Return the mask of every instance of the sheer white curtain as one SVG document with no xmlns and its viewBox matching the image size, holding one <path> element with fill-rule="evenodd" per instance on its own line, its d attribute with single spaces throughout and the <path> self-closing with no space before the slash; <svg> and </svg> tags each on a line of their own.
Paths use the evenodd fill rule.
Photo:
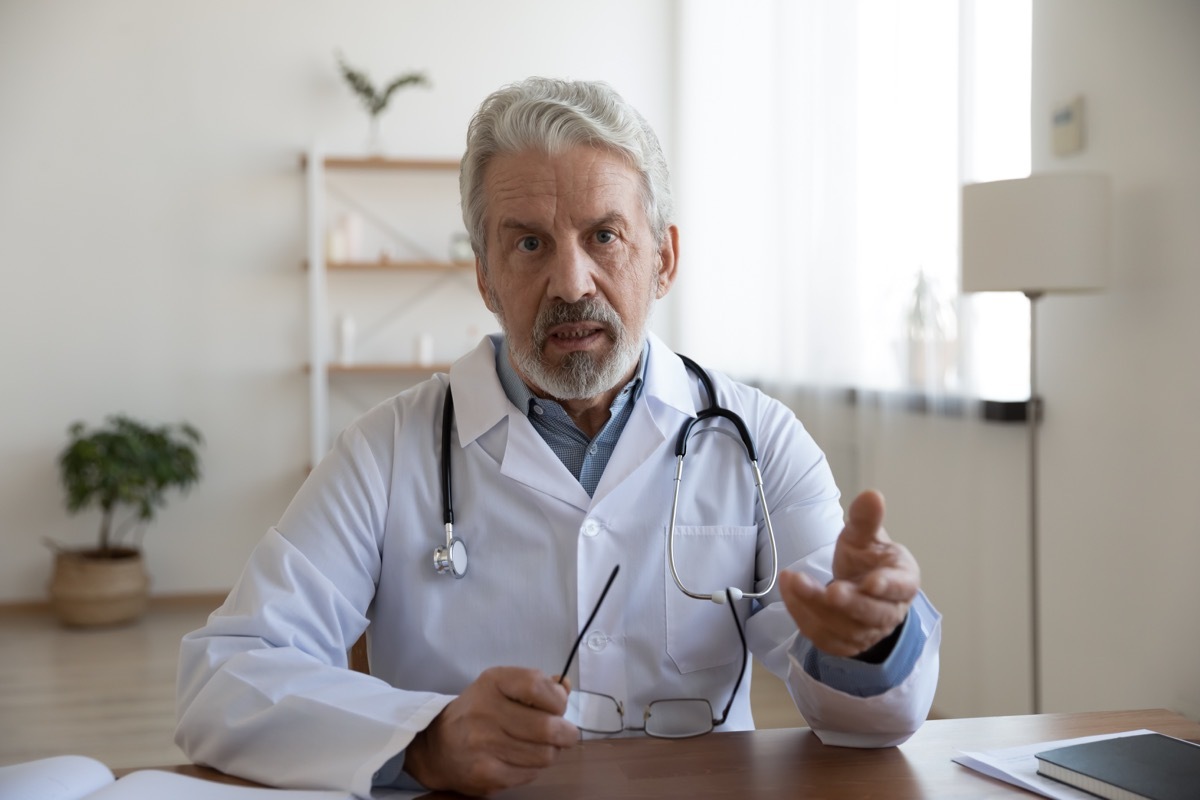
<svg viewBox="0 0 1200 800">
<path fill-rule="evenodd" d="M 963 302 L 958 297 L 958 198 L 962 182 L 1027 175 L 1029 126 L 1029 0 L 756 0 L 735 4 L 713 0 L 680 2 L 680 121 L 675 173 L 683 238 L 678 322 L 680 349 L 742 378 L 793 384 L 946 393 L 1021 394 L 1023 307 L 1005 298 Z"/>
</svg>

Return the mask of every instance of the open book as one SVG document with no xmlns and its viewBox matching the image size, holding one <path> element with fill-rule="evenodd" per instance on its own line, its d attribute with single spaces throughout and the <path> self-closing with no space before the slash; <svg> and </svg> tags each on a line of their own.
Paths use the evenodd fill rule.
<svg viewBox="0 0 1200 800">
<path fill-rule="evenodd" d="M 246 787 L 219 783 L 169 772 L 152 770 L 135 771 L 117 780 L 108 766 L 92 758 L 68 755 L 54 757 L 8 766 L 0 766 L 0 800 L 353 800 L 353 795 L 336 791 L 295 790 Z M 412 794 L 388 792 L 378 795 L 382 797 L 414 797 Z"/>
</svg>

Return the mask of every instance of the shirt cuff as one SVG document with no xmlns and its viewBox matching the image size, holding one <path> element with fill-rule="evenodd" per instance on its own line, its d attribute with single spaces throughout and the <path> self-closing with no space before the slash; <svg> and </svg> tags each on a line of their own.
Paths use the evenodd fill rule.
<svg viewBox="0 0 1200 800">
<path fill-rule="evenodd" d="M 410 791 L 425 791 L 426 788 L 407 773 L 403 771 L 406 751 L 402 751 L 387 761 L 374 775 L 372 781 L 372 786 L 380 788 L 391 788 Z"/>
<path fill-rule="evenodd" d="M 797 638 L 797 647 L 803 642 L 807 649 L 801 660 L 804 670 L 810 677 L 835 690 L 858 697 L 871 697 L 879 695 L 899 685 L 908 677 L 924 648 L 926 637 L 919 620 L 914 620 L 911 609 L 902 626 L 899 637 L 889 655 L 881 663 L 871 663 L 853 658 L 833 656 L 822 652 L 802 637 Z"/>
</svg>

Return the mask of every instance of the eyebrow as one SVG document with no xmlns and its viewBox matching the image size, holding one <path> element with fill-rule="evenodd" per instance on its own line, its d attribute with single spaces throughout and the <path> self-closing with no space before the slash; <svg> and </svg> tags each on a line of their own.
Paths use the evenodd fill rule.
<svg viewBox="0 0 1200 800">
<path fill-rule="evenodd" d="M 535 230 L 541 230 L 540 226 L 535 225 L 518 219 L 509 217 L 501 219 L 497 225 L 500 230 L 518 231 Z"/>
<path fill-rule="evenodd" d="M 589 229 L 608 226 L 623 227 L 629 227 L 629 222 L 626 216 L 620 212 L 613 211 L 599 218 L 588 226 Z"/>
<path fill-rule="evenodd" d="M 582 227 L 587 230 L 608 226 L 621 227 L 629 227 L 628 218 L 622 213 L 618 211 L 612 211 L 590 221 Z M 507 217 L 499 220 L 498 225 L 499 230 L 518 231 L 534 231 L 539 232 L 543 230 L 542 226 L 524 221 L 513 217 Z"/>
</svg>

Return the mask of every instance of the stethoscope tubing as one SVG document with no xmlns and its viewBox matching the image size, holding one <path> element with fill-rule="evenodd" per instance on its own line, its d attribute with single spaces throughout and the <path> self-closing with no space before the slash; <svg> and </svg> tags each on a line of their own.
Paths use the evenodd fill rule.
<svg viewBox="0 0 1200 800">
<path fill-rule="evenodd" d="M 453 506 L 451 472 L 451 439 L 454 415 L 452 390 L 447 383 L 443 409 L 443 418 L 441 442 L 441 477 L 443 504 L 443 519 L 445 535 L 445 546 L 434 549 L 433 563 L 436 574 L 451 574 L 457 579 L 463 578 L 467 572 L 468 554 L 465 543 L 453 536 Z"/>
<path fill-rule="evenodd" d="M 677 464 L 675 473 L 672 506 L 667 540 L 668 562 L 673 579 L 679 590 L 689 597 L 723 604 L 728 599 L 736 600 L 742 598 L 758 599 L 771 592 L 776 584 L 778 569 L 778 558 L 777 545 L 753 440 L 743 420 L 729 409 L 717 406 L 710 406 L 686 424 L 679 436 L 676 449 Z M 678 505 L 687 440 L 691 435 L 693 426 L 704 418 L 721 417 L 729 420 L 737 427 L 749 459 L 769 539 L 772 559 L 771 578 L 767 587 L 762 591 L 748 592 L 732 587 L 708 594 L 693 591 L 684 585 L 679 575 L 675 561 L 675 535 Z M 715 402 L 715 395 L 710 395 L 710 401 Z M 705 382 L 711 388 L 711 383 Z"/>
</svg>

